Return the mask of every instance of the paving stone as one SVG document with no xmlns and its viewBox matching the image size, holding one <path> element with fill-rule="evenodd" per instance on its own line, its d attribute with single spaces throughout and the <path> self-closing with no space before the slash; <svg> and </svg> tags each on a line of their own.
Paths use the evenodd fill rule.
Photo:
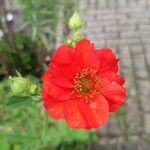
<svg viewBox="0 0 150 150">
<path fill-rule="evenodd" d="M 140 32 L 133 31 L 129 31 L 129 33 L 127 30 L 126 32 L 122 32 L 120 36 L 122 37 L 120 38 L 130 38 L 130 39 L 139 37 L 139 39 L 141 35 Z"/>
<path fill-rule="evenodd" d="M 109 27 L 111 26 L 107 27 L 105 27 L 105 33 L 108 33 L 106 32 L 111 33 L 117 33 L 118 32 L 118 28 L 115 24 L 114 26 Z"/>
<path fill-rule="evenodd" d="M 136 26 L 136 25 L 138 21 L 134 19 L 126 17 L 124 19 L 123 17 L 117 20 L 119 25 L 128 26 L 126 27 L 131 26 Z"/>
<path fill-rule="evenodd" d="M 107 5 L 106 0 L 97 0 L 97 7 L 100 9 L 105 8 Z"/>
<path fill-rule="evenodd" d="M 141 7 L 146 7 L 146 1 L 148 0 L 137 0 L 137 5 Z"/>
<path fill-rule="evenodd" d="M 144 118 L 145 126 L 145 132 L 150 134 L 150 114 L 145 114 Z"/>
<path fill-rule="evenodd" d="M 142 44 L 145 44 L 143 45 L 150 43 L 150 36 L 149 38 L 147 37 L 142 37 L 141 40 Z"/>
<path fill-rule="evenodd" d="M 125 142 L 120 138 L 115 139 L 111 139 L 107 140 L 106 138 L 102 140 L 95 144 L 95 143 L 91 145 L 90 145 L 89 149 L 94 150 L 102 150 L 100 149 L 105 150 L 149 150 L 149 143 L 144 141 L 140 139 L 135 139 L 137 140 L 131 139 L 130 144 L 129 142 Z"/>
<path fill-rule="evenodd" d="M 117 7 L 116 2 L 116 0 L 109 0 L 108 3 L 108 7 L 111 8 L 116 8 Z"/>
<path fill-rule="evenodd" d="M 131 52 L 132 52 L 134 56 L 141 55 L 143 55 L 143 49 L 141 44 L 137 44 L 139 45 L 134 45 L 130 46 Z"/>
<path fill-rule="evenodd" d="M 135 45 L 140 43 L 140 39 L 138 38 L 134 38 L 132 39 L 128 40 L 130 39 L 118 39 L 110 40 L 112 39 L 107 40 L 107 43 L 109 46 L 114 45 L 124 46 L 129 45 Z"/>
<path fill-rule="evenodd" d="M 115 117 L 110 117 L 109 121 L 107 126 L 103 126 L 102 128 L 98 129 L 99 131 L 100 136 L 107 136 L 112 135 L 110 136 L 115 137 L 116 136 L 117 137 L 121 135 L 122 135 L 122 133 L 121 129 L 118 128 L 118 123 L 116 119 L 113 118 Z M 113 131 L 112 129 L 113 127 Z"/>
<path fill-rule="evenodd" d="M 103 33 L 103 28 L 99 28 L 101 27 L 97 28 L 84 28 L 82 31 L 87 34 L 88 33 L 92 34 L 93 35 L 99 33 L 97 34 L 102 33 Z"/>
<path fill-rule="evenodd" d="M 150 112 L 150 99 L 149 101 L 150 95 L 150 83 L 146 80 L 139 80 L 137 81 L 139 92 L 139 96 L 142 103 L 142 105 L 144 112 Z"/>
<path fill-rule="evenodd" d="M 141 131 L 143 127 L 141 127 L 141 112 L 139 110 L 138 100 L 137 96 L 130 96 L 127 100 L 127 120 L 129 124 L 131 134 L 139 134 Z"/>
<path fill-rule="evenodd" d="M 135 31 L 136 27 L 135 23 L 134 25 L 124 24 L 122 25 L 118 25 L 118 27 L 117 27 L 119 32 L 122 33 L 122 32 L 126 32 Z"/>
<path fill-rule="evenodd" d="M 129 68 L 131 68 L 131 62 L 130 51 L 128 46 L 123 46 L 125 47 L 120 47 L 118 48 L 120 61 L 122 65 L 123 68 L 126 68 L 130 70 L 131 71 L 133 71 Z"/>
<path fill-rule="evenodd" d="M 149 69 L 150 67 L 150 43 L 146 45 L 146 43 L 143 48 L 144 50 L 144 55 L 145 55 L 148 66 Z M 149 71 L 149 77 L 150 75 L 150 69 Z"/>
<path fill-rule="evenodd" d="M 143 31 L 143 30 L 146 31 L 150 31 L 150 25 L 141 25 L 140 24 L 139 29 Z"/>
<path fill-rule="evenodd" d="M 138 119 L 134 120 L 133 120 L 137 115 L 140 116 L 138 103 L 139 99 L 138 100 L 135 82 L 133 75 L 132 63 L 130 53 L 130 48 L 126 46 L 122 48 L 119 48 L 120 61 L 122 70 L 122 73 L 126 81 L 126 86 L 128 90 L 128 98 L 126 102 L 127 104 L 127 117 L 132 134 L 133 133 L 137 133 L 142 130 L 141 129 L 140 125 L 141 123 L 141 118 L 139 117 Z"/>
<path fill-rule="evenodd" d="M 141 7 L 136 7 L 126 6 L 128 7 L 124 7 L 118 8 L 118 10 L 117 11 L 122 14 L 123 13 L 124 15 L 124 13 L 129 15 L 129 13 L 131 13 L 144 12 L 145 10 L 145 8 Z M 135 1 L 136 0 L 134 0 L 134 1 Z M 127 2 L 127 4 L 128 4 L 128 3 Z"/>
<path fill-rule="evenodd" d="M 148 76 L 148 72 L 146 68 L 145 63 L 144 56 L 142 55 L 136 55 L 132 54 L 134 55 L 133 59 L 135 68 L 135 73 L 137 77 L 142 78 L 147 78 Z"/>
<path fill-rule="evenodd" d="M 128 97 L 126 102 L 127 114 L 127 123 L 131 132 L 132 137 L 136 136 L 137 139 L 141 139 L 141 135 L 143 132 L 150 133 L 150 70 L 150 0 L 102 0 L 92 1 L 91 5 L 87 5 L 87 0 L 80 0 L 80 2 L 85 3 L 86 9 L 86 16 L 85 14 L 85 10 L 79 10 L 82 12 L 84 11 L 83 15 L 85 16 L 84 19 L 86 23 L 86 27 L 83 31 L 88 37 L 90 39 L 95 43 L 96 47 L 109 47 L 113 49 L 117 54 L 120 59 L 120 72 L 124 77 L 126 81 L 126 85 L 128 92 Z M 119 148 L 115 145 L 103 146 L 108 144 L 107 142 L 103 145 L 100 144 L 103 149 L 114 149 L 123 150 L 127 149 L 148 150 L 147 145 L 143 141 L 138 144 L 132 144 L 134 145 L 125 144 Z M 102 135 L 106 135 L 99 141 L 106 141 L 109 137 L 105 136 L 113 131 L 119 134 L 120 130 L 118 126 L 115 122 L 111 120 L 108 125 L 104 127 L 100 132 Z M 116 126 L 114 130 L 113 129 L 115 124 Z M 108 131 L 108 126 L 111 127 Z"/>
<path fill-rule="evenodd" d="M 118 3 L 118 7 L 121 7 L 119 8 L 124 7 L 127 5 L 127 1 L 125 0 L 119 0 Z"/>
</svg>

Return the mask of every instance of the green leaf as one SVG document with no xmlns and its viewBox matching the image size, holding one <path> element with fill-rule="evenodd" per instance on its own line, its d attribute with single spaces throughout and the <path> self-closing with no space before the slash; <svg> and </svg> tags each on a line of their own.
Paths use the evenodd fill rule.
<svg viewBox="0 0 150 150">
<path fill-rule="evenodd" d="M 75 129 L 70 129 L 70 136 L 76 141 L 84 141 L 88 140 L 89 136 L 88 138 L 88 132 L 85 130 L 83 130 L 79 129 L 81 130 L 77 129 L 79 130 Z"/>
<path fill-rule="evenodd" d="M 34 99 L 33 97 L 29 96 L 13 96 L 7 99 L 9 100 L 7 101 L 6 106 L 14 108 L 26 105 L 30 105 L 31 103 Z"/>
<path fill-rule="evenodd" d="M 80 129 L 81 130 L 77 129 L 72 129 L 68 127 L 64 121 L 60 120 L 61 121 L 57 121 L 57 124 L 60 131 L 61 136 L 63 137 L 63 141 L 66 141 L 64 142 L 70 143 L 74 141 L 83 142 L 88 140 L 89 136 L 88 132 L 86 130 Z"/>
<path fill-rule="evenodd" d="M 0 138 L 0 145 L 1 149 L 5 150 L 9 150 L 9 146 L 6 139 L 5 138 L 2 132 L 1 131 Z"/>
</svg>

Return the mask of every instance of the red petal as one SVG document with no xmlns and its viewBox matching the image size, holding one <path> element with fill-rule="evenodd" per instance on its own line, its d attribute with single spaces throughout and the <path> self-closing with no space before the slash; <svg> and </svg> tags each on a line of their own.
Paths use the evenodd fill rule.
<svg viewBox="0 0 150 150">
<path fill-rule="evenodd" d="M 106 72 L 102 74 L 100 74 L 100 76 L 104 81 L 105 79 L 110 81 L 112 81 L 110 82 L 114 81 L 121 85 L 123 85 L 125 81 L 121 76 L 113 72 Z"/>
<path fill-rule="evenodd" d="M 74 86 L 73 77 L 74 79 L 75 74 L 79 71 L 77 67 L 72 65 L 71 63 L 67 65 L 63 65 L 55 62 L 52 62 L 49 70 L 49 74 L 51 77 L 51 81 L 57 85 L 63 87 L 69 88 L 73 88 Z"/>
<path fill-rule="evenodd" d="M 64 111 L 64 102 L 59 102 L 55 101 L 54 100 L 53 105 L 49 106 L 48 111 L 49 115 L 54 118 L 57 119 L 63 118 L 65 116 Z M 52 103 L 51 101 L 50 103 Z"/>
<path fill-rule="evenodd" d="M 61 87 L 68 88 L 74 88 L 74 85 L 73 80 L 72 80 L 62 77 L 58 76 L 60 77 L 52 77 L 51 81 L 52 79 L 52 82 Z"/>
<path fill-rule="evenodd" d="M 123 105 L 124 103 L 124 102 L 126 95 L 126 90 L 117 83 L 116 82 L 112 82 L 108 84 L 103 87 L 100 91 L 102 95 L 104 95 L 105 98 L 107 98 L 108 102 L 112 104 L 114 104 Z"/>
<path fill-rule="evenodd" d="M 46 73 L 50 75 L 47 75 L 51 78 L 49 80 L 55 84 L 61 87 L 68 88 L 74 88 L 74 85 L 73 78 L 71 79 L 67 77 L 66 77 L 62 74 L 57 72 L 57 70 L 51 69 L 50 68 L 47 72 L 49 73 Z"/>
<path fill-rule="evenodd" d="M 42 88 L 42 94 L 43 98 L 51 96 L 52 97 L 58 100 L 66 100 L 70 98 L 73 94 L 73 90 L 71 89 L 61 87 L 56 85 L 52 83 L 51 76 L 49 71 L 45 72 L 42 78 L 43 83 Z"/>
<path fill-rule="evenodd" d="M 79 100 L 69 100 L 71 101 L 67 101 L 65 105 L 65 117 L 67 124 L 68 122 L 69 127 L 74 128 L 88 128 L 88 127 L 87 123 L 79 110 L 78 101 Z"/>
<path fill-rule="evenodd" d="M 96 54 L 96 50 L 94 49 L 94 45 L 90 43 L 90 41 L 86 39 L 84 39 L 80 41 L 76 44 L 75 51 L 75 60 L 80 67 L 82 68 L 86 68 L 88 67 L 93 69 L 97 71 L 99 67 L 99 62 L 98 58 Z"/>
<path fill-rule="evenodd" d="M 52 98 L 50 95 L 46 94 L 44 90 L 42 90 L 42 94 L 43 106 L 47 109 L 51 106 L 51 102 Z"/>
<path fill-rule="evenodd" d="M 120 110 L 121 105 L 115 104 L 109 104 L 109 112 L 114 112 L 118 110 L 119 108 Z"/>
<path fill-rule="evenodd" d="M 57 61 L 55 62 L 66 64 L 71 62 L 72 61 L 73 51 L 74 53 L 74 48 L 68 45 L 63 45 L 59 47 L 55 52 L 53 56 L 52 60 Z"/>
<path fill-rule="evenodd" d="M 81 111 L 89 126 L 89 128 L 97 128 L 101 125 L 106 123 L 108 120 L 109 112 L 109 108 L 107 100 L 101 95 L 100 95 L 95 99 L 96 100 L 90 103 L 87 103 L 83 101 L 79 106 Z"/>
<path fill-rule="evenodd" d="M 51 71 L 54 76 L 58 76 L 70 79 L 74 79 L 73 78 L 77 72 L 80 72 L 80 68 L 77 64 L 76 65 L 74 61 L 68 64 L 61 64 L 53 61 L 52 60 L 49 66 L 49 67 Z"/>
<path fill-rule="evenodd" d="M 118 70 L 118 60 L 115 55 L 112 51 L 111 49 L 107 48 L 102 48 L 104 49 L 97 50 L 97 54 L 99 58 L 100 63 L 99 70 L 98 72 L 100 73 L 109 72 L 107 71 L 113 72 L 117 72 Z"/>
</svg>

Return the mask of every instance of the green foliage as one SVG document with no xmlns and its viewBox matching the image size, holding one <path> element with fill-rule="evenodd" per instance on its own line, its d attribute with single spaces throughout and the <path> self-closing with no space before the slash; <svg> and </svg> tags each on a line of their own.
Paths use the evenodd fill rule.
<svg viewBox="0 0 150 150">
<path fill-rule="evenodd" d="M 23 77 L 22 76 L 19 72 L 17 72 L 17 76 L 12 77 L 12 76 L 9 77 L 11 90 L 14 95 L 25 96 L 23 95 L 32 96 L 40 95 L 40 84 L 36 82 L 33 80 L 30 79 L 32 78 L 26 77 L 27 78 Z"/>
<path fill-rule="evenodd" d="M 26 104 L 26 106 L 30 105 L 30 104 L 34 99 L 34 97 L 28 96 L 11 96 L 13 97 L 9 97 L 8 100 L 7 104 L 5 105 L 13 108 L 15 108 L 21 106 L 25 106 Z"/>
<path fill-rule="evenodd" d="M 38 61 L 36 56 L 35 58 L 35 54 L 33 50 L 35 45 L 35 43 L 33 43 L 30 37 L 25 35 L 21 35 L 17 33 L 15 33 L 13 40 L 13 47 L 10 47 L 8 43 L 4 40 L 1 40 L 0 43 L 0 55 L 1 53 L 5 61 L 8 66 L 8 71 L 9 69 L 11 73 L 13 73 L 17 70 L 16 69 L 23 73 L 27 73 L 29 70 L 31 73 L 35 73 L 35 71 L 38 66 Z"/>
<path fill-rule="evenodd" d="M 7 30 L 11 32 L 5 34 L 5 35 L 0 41 L 0 64 L 2 61 L 2 65 L 5 71 L 0 68 L 0 75 L 7 71 L 6 75 L 14 74 L 17 69 L 20 73 L 24 75 L 30 74 L 26 78 L 18 77 L 12 78 L 15 83 L 13 86 L 15 85 L 15 91 L 17 88 L 17 93 L 13 91 L 11 88 L 9 80 L 7 79 L 0 80 L 0 94 L 1 92 L 0 101 L 0 149 L 5 150 L 52 150 L 56 149 L 63 150 L 82 150 L 86 149 L 86 144 L 90 137 L 95 138 L 95 133 L 91 134 L 84 130 L 80 130 L 70 129 L 63 120 L 56 121 L 49 117 L 42 104 L 40 96 L 40 84 L 39 75 L 40 77 L 43 70 L 43 65 L 44 59 L 47 54 L 47 51 L 52 49 L 55 45 L 56 35 L 57 26 L 60 18 L 59 17 L 60 13 L 63 13 L 64 17 L 63 19 L 65 24 L 67 25 L 68 19 L 72 14 L 75 1 L 69 0 L 17 0 L 20 5 L 19 15 L 22 17 L 17 18 L 17 23 L 14 23 L 13 26 L 17 25 L 17 29 L 11 27 L 11 30 L 9 30 L 10 25 Z M 27 86 L 20 87 L 22 84 L 28 82 Z M 25 92 L 29 86 L 30 92 Z M 79 34 L 76 39 L 80 38 Z M 38 88 L 38 92 L 34 90 Z M 33 76 L 36 75 L 37 77 Z"/>
<path fill-rule="evenodd" d="M 29 71 L 32 74 L 40 75 L 43 70 L 43 63 L 45 63 L 45 57 L 49 51 L 54 50 L 56 41 L 58 22 L 63 19 L 60 16 L 62 12 L 65 19 L 64 23 L 66 24 L 69 18 L 73 11 L 73 7 L 76 0 L 75 1 L 69 0 L 45 0 L 43 3 L 43 0 L 16 0 L 19 11 L 19 15 L 16 16 L 17 19 L 9 26 L 5 26 L 5 21 L 4 23 L 0 22 L 0 31 L 2 25 L 7 29 L 3 29 L 5 35 L 0 41 L 0 64 L 2 62 L 2 69 L 0 69 L 0 75 L 7 74 L 13 74 L 17 70 L 26 75 Z M 3 12 L 3 17 L 0 13 L 0 19 L 1 17 L 5 18 L 7 12 Z M 4 31 L 9 31 L 8 33 Z M 1 59 L 2 56 L 2 60 Z"/>
<path fill-rule="evenodd" d="M 82 130 L 70 129 L 63 120 L 56 121 L 49 117 L 47 113 L 41 104 L 39 97 L 34 96 L 16 96 L 11 92 L 9 82 L 7 78 L 0 83 L 0 91 L 1 95 L 0 100 L 0 134 L 0 143 L 1 147 L 5 150 L 13 149 L 14 150 L 23 150 L 34 149 L 38 150 L 55 149 L 68 150 L 66 149 L 78 150 L 82 150 L 86 149 L 86 144 L 89 139 L 89 135 L 86 130 Z M 32 76 L 28 77 L 33 81 L 39 83 L 38 79 Z"/>
<path fill-rule="evenodd" d="M 49 44 L 49 39 L 51 42 L 51 47 L 52 45 L 53 47 L 52 42 L 55 43 L 55 35 L 57 26 L 59 19 L 59 13 L 60 7 L 63 3 L 63 1 L 51 0 L 45 0 L 44 2 L 41 0 L 18 0 L 22 9 L 23 17 L 23 21 L 31 27 L 31 34 L 30 32 L 33 41 L 38 41 L 38 43 L 44 45 L 47 50 L 49 50 L 50 49 Z"/>
</svg>

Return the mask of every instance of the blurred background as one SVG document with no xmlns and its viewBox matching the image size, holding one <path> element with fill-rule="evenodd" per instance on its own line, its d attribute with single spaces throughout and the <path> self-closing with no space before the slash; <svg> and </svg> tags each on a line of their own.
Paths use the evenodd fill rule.
<svg viewBox="0 0 150 150">
<path fill-rule="evenodd" d="M 150 0 L 60 0 L 0 0 L 0 150 L 84 150 L 88 149 L 97 150 L 149 150 L 150 148 L 150 52 L 149 48 L 150 44 Z M 128 90 L 128 97 L 125 107 L 122 107 L 117 113 L 112 113 L 108 125 L 101 128 L 96 131 L 92 131 L 90 134 L 83 130 L 77 130 L 68 129 L 64 122 L 60 121 L 56 122 L 47 116 L 41 106 L 41 102 L 35 102 L 23 101 L 23 105 L 19 103 L 12 104 L 8 99 L 12 96 L 8 79 L 9 75 L 14 75 L 17 69 L 23 76 L 26 76 L 36 83 L 40 83 L 40 78 L 50 58 L 50 56 L 57 45 L 62 42 L 64 36 L 70 35 L 67 25 L 68 20 L 74 11 L 78 10 L 85 23 L 83 32 L 87 38 L 94 42 L 97 48 L 108 47 L 112 48 L 117 54 L 120 59 L 120 72 L 126 80 L 126 86 Z M 9 101 L 9 105 L 6 104 Z"/>
</svg>

